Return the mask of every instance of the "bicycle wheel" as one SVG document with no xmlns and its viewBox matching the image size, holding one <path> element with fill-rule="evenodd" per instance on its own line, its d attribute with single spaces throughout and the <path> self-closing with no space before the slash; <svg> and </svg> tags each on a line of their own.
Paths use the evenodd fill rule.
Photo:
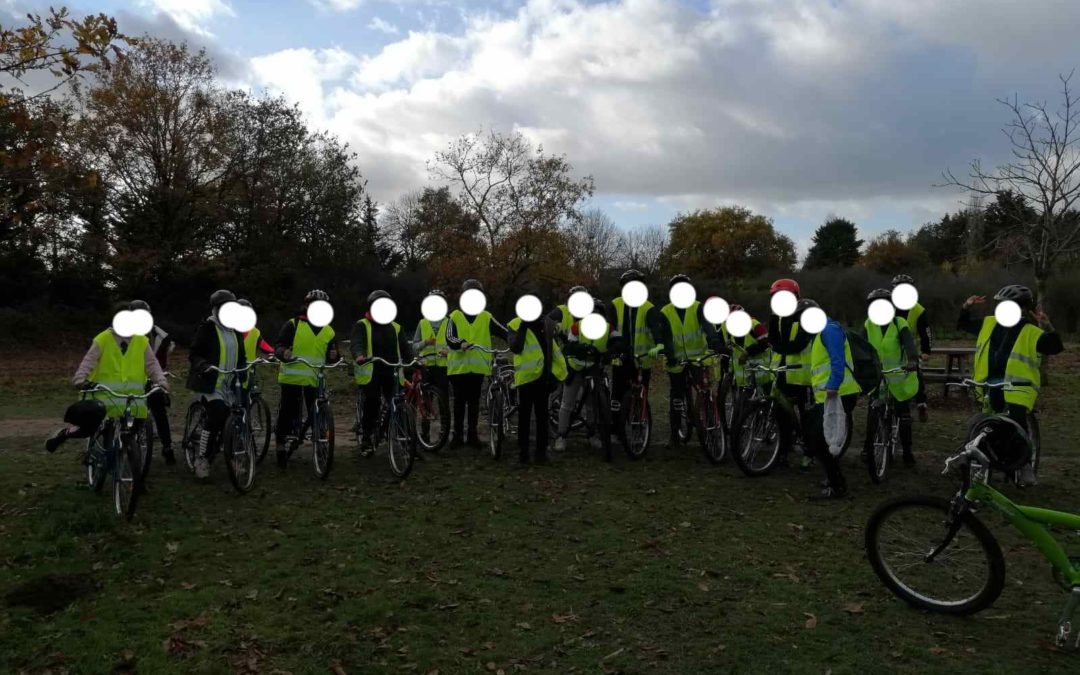
<svg viewBox="0 0 1080 675">
<path fill-rule="evenodd" d="M 730 372 L 726 371 L 717 387 L 716 398 L 716 407 L 722 412 L 721 421 L 725 431 L 729 434 L 733 426 L 738 396 L 738 391 Z"/>
<path fill-rule="evenodd" d="M 260 395 L 251 401 L 248 413 L 248 421 L 256 453 L 256 464 L 261 463 L 265 458 L 272 440 L 273 430 L 270 406 Z"/>
<path fill-rule="evenodd" d="M 1032 448 L 1032 454 L 1031 461 L 1033 470 L 1036 476 L 1038 476 L 1041 454 L 1041 435 L 1038 420 L 1034 413 L 1029 413 L 1028 418 L 1028 431 Z"/>
<path fill-rule="evenodd" d="M 868 415 L 867 422 L 868 426 L 867 437 L 872 439 L 870 447 L 865 455 L 866 464 L 871 481 L 876 484 L 880 484 L 884 480 L 887 470 L 892 458 L 892 415 L 889 409 L 883 404 L 872 405 Z"/>
<path fill-rule="evenodd" d="M 489 451 L 493 459 L 498 460 L 501 456 L 502 446 L 505 433 L 505 408 L 502 389 L 497 386 L 491 386 L 488 391 L 487 404 L 488 408 L 489 444 Z"/>
<path fill-rule="evenodd" d="M 691 439 L 694 431 L 694 423 L 691 413 L 693 404 L 690 398 L 689 388 L 686 397 L 682 400 L 681 409 L 677 411 L 679 414 L 678 423 L 676 429 L 677 437 L 680 444 L 688 443 Z"/>
<path fill-rule="evenodd" d="M 605 460 L 609 461 L 613 460 L 611 444 L 611 425 L 610 394 L 605 384 L 601 381 L 594 385 L 593 406 L 595 421 L 595 431 L 599 436 Z"/>
<path fill-rule="evenodd" d="M 335 435 L 333 413 L 328 400 L 318 400 L 315 404 L 311 430 L 313 465 L 316 476 L 324 480 L 329 476 L 333 464 Z"/>
<path fill-rule="evenodd" d="M 727 445 L 725 431 L 723 427 L 721 414 L 717 404 L 710 392 L 703 392 L 697 396 L 697 412 L 695 416 L 700 444 L 707 460 L 713 464 L 718 464 L 725 458 Z"/>
<path fill-rule="evenodd" d="M 357 390 L 354 407 L 354 424 L 353 429 L 356 445 L 358 448 L 362 446 L 363 438 L 363 397 L 360 389 Z"/>
<path fill-rule="evenodd" d="M 198 449 L 201 433 L 205 425 L 205 406 L 199 401 L 195 401 L 189 407 L 186 415 L 184 432 L 182 441 L 185 457 L 189 470 L 194 471 L 194 463 Z"/>
<path fill-rule="evenodd" d="M 140 465 L 141 480 L 145 483 L 148 477 L 153 454 L 153 450 L 156 433 L 156 428 L 153 416 L 151 413 L 145 420 L 139 432 Z"/>
<path fill-rule="evenodd" d="M 247 428 L 243 421 L 234 414 L 230 414 L 226 422 L 223 447 L 226 466 L 231 481 L 235 489 L 242 494 L 247 493 L 252 488 L 255 475 L 255 466 L 257 462 L 255 440 L 251 429 Z"/>
<path fill-rule="evenodd" d="M 99 427 L 87 441 L 84 459 L 87 471 L 88 484 L 95 492 L 100 493 L 103 489 L 108 470 L 104 443 L 105 437 L 103 428 Z"/>
<path fill-rule="evenodd" d="M 621 407 L 624 449 L 631 460 L 639 460 L 645 455 L 650 441 L 652 420 L 651 409 L 643 388 L 635 387 L 624 395 Z"/>
<path fill-rule="evenodd" d="M 771 472 L 780 457 L 781 445 L 781 436 L 775 412 L 770 404 L 763 402 L 757 402 L 745 407 L 735 427 L 733 442 L 732 458 L 746 476 L 755 477 L 766 475 Z"/>
<path fill-rule="evenodd" d="M 1005 564 L 1000 547 L 990 531 L 969 511 L 963 511 L 957 519 L 950 516 L 953 508 L 949 500 L 928 496 L 909 496 L 886 502 L 872 514 L 865 531 L 865 548 L 870 563 L 882 583 L 899 598 L 916 607 L 931 611 L 960 615 L 972 614 L 990 606 L 1002 591 L 1005 581 Z M 928 554 L 944 544 L 944 548 L 933 558 L 928 560 Z"/>
<path fill-rule="evenodd" d="M 418 408 L 415 412 L 417 420 L 417 443 L 427 451 L 437 452 L 442 449 L 448 440 L 450 424 L 449 425 L 450 413 L 446 394 L 440 387 L 424 384 L 421 390 Z"/>
<path fill-rule="evenodd" d="M 387 422 L 386 436 L 387 452 L 391 470 L 398 479 L 405 479 L 412 470 L 414 462 L 414 454 L 411 447 L 411 437 L 408 432 L 407 423 L 402 417 L 403 413 L 400 409 L 391 414 Z"/>
<path fill-rule="evenodd" d="M 141 477 L 138 469 L 139 451 L 136 440 L 132 435 L 125 434 L 121 439 L 114 462 L 113 471 L 113 487 L 114 505 L 117 515 L 131 521 L 135 513 L 138 497 L 141 492 Z"/>
</svg>

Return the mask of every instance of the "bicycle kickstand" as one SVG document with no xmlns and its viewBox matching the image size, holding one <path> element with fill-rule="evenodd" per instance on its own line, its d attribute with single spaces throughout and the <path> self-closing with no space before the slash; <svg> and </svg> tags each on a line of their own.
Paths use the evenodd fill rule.
<svg viewBox="0 0 1080 675">
<path fill-rule="evenodd" d="M 1080 607 L 1080 586 L 1073 586 L 1066 604 L 1059 621 L 1056 643 L 1057 647 L 1067 647 L 1072 631 L 1071 621 L 1078 607 Z M 1074 649 L 1080 649 L 1080 634 L 1078 634 L 1073 646 Z"/>
</svg>

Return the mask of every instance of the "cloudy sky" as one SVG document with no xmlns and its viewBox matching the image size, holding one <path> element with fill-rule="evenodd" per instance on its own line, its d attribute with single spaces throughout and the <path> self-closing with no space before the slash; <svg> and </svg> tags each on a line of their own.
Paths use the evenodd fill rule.
<svg viewBox="0 0 1080 675">
<path fill-rule="evenodd" d="M 223 77 L 236 86 L 279 92 L 298 103 L 316 126 L 332 130 L 355 148 L 374 196 L 383 203 L 429 182 L 424 162 L 456 135 L 483 128 L 518 129 L 554 153 L 565 153 L 579 172 L 594 175 L 598 191 L 595 202 L 624 226 L 663 222 L 682 209 L 738 203 L 767 214 L 804 249 L 814 228 L 830 213 L 854 219 L 867 235 L 892 227 L 907 230 L 958 206 L 964 195 L 934 186 L 946 166 L 961 169 L 975 156 L 992 163 L 1006 152 L 1000 128 L 1006 117 L 995 97 L 1053 98 L 1059 74 L 1080 65 L 1076 42 L 1080 2 L 1068 0 L 314 0 L 70 0 L 75 11 L 104 11 L 118 17 L 125 33 L 148 32 L 205 46 L 217 61 Z M 35 0 L 0 0 L 0 7 L 25 7 Z"/>
</svg>

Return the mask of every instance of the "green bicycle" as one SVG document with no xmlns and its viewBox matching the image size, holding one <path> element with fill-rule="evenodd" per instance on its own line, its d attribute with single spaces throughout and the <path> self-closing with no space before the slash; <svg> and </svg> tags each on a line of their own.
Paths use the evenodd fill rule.
<svg viewBox="0 0 1080 675">
<path fill-rule="evenodd" d="M 732 459 L 747 477 L 757 477 L 769 474 L 781 458 L 781 415 L 791 420 L 798 420 L 794 407 L 775 384 L 776 376 L 780 373 L 799 368 L 802 366 L 783 366 L 776 368 L 760 364 L 747 364 L 745 368 L 748 378 L 748 385 L 732 392 L 735 396 L 732 429 Z M 790 424 L 797 430 L 798 424 Z"/>
<path fill-rule="evenodd" d="M 923 496 L 903 497 L 884 503 L 872 515 L 864 532 L 867 558 L 882 583 L 900 599 L 917 608 L 955 615 L 968 615 L 986 608 L 998 598 L 1005 584 L 1005 564 L 1001 548 L 991 532 L 975 515 L 976 509 L 984 506 L 1003 515 L 1006 520 L 1037 547 L 1050 563 L 1055 580 L 1070 595 L 1058 622 L 1057 644 L 1064 647 L 1072 633 L 1071 620 L 1080 603 L 1080 556 L 1070 556 L 1047 529 L 1057 527 L 1075 531 L 1080 530 L 1080 515 L 1035 507 L 1018 505 L 988 484 L 991 468 L 1007 472 L 1025 460 L 1031 441 L 1020 425 L 1005 415 L 987 417 L 974 424 L 962 451 L 946 460 L 944 474 L 955 468 L 961 469 L 962 485 L 952 499 Z M 965 380 L 962 386 L 1007 388 L 1024 384 L 992 383 Z M 1013 457 L 1013 461 L 1003 461 L 1002 457 Z M 1080 649 L 1080 637 L 1073 645 Z"/>
</svg>

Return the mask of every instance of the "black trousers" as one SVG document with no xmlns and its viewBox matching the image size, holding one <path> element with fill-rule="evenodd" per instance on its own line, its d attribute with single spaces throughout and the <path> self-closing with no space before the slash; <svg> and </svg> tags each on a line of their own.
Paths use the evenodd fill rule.
<svg viewBox="0 0 1080 675">
<path fill-rule="evenodd" d="M 523 385 L 517 388 L 519 396 L 519 417 L 518 434 L 519 458 L 521 462 L 525 463 L 529 461 L 529 444 L 532 421 L 535 417 L 536 433 L 536 450 L 535 457 L 537 461 L 546 461 L 549 437 L 548 398 L 551 389 L 545 377 L 540 379 Z"/>
<path fill-rule="evenodd" d="M 453 389 L 454 401 L 453 405 L 454 411 L 454 437 L 464 439 L 466 409 L 468 413 L 468 438 L 473 439 L 478 436 L 479 404 L 484 376 L 479 374 L 470 373 L 449 376 Z"/>
<path fill-rule="evenodd" d="M 162 450 L 171 449 L 171 433 L 168 414 L 169 406 L 169 401 L 168 397 L 164 392 L 158 391 L 148 397 L 147 404 L 149 412 L 153 417 L 155 424 L 155 431 L 161 442 Z"/>
<path fill-rule="evenodd" d="M 911 401 L 900 402 L 896 401 L 893 405 L 900 422 L 900 438 L 901 446 L 905 455 L 910 455 L 912 448 L 912 428 Z M 865 452 L 871 452 L 873 447 L 873 440 L 877 430 L 877 418 L 873 415 L 868 415 L 864 448 Z"/>
<path fill-rule="evenodd" d="M 833 456 L 825 439 L 823 426 L 824 416 L 824 403 L 816 403 L 809 412 L 807 428 L 808 436 L 807 443 L 813 455 L 822 465 L 829 485 L 836 489 L 846 489 L 846 484 L 840 465 L 839 458 Z M 841 397 L 844 411 L 850 414 L 854 409 L 858 400 L 858 394 L 849 394 Z M 852 431 L 849 427 L 848 431 L 849 435 Z"/>
<path fill-rule="evenodd" d="M 377 364 L 371 380 L 368 384 L 359 387 L 362 399 L 363 425 L 362 431 L 365 436 L 370 436 L 376 431 L 379 420 L 379 415 L 382 401 L 389 401 L 396 392 L 397 383 L 394 371 L 387 369 L 380 370 Z"/>
<path fill-rule="evenodd" d="M 807 404 L 810 398 L 810 388 L 802 385 L 795 385 L 784 382 L 779 385 L 782 393 L 792 404 L 797 417 L 781 414 L 777 416 L 778 424 L 781 440 L 781 451 L 786 453 L 791 450 L 794 440 L 796 425 L 803 431 L 804 441 L 807 434 Z M 808 448 L 803 447 L 807 455 L 812 455 Z"/>
<path fill-rule="evenodd" d="M 918 389 L 914 400 L 917 405 L 927 403 L 927 398 L 924 373 L 921 368 L 917 370 Z"/>
<path fill-rule="evenodd" d="M 612 400 L 621 403 L 624 396 L 629 388 L 636 369 L 632 360 L 623 359 L 623 363 L 619 365 L 613 365 L 612 372 Z M 652 369 L 642 369 L 642 376 L 643 381 L 647 387 L 651 380 Z"/>
<path fill-rule="evenodd" d="M 447 371 L 446 367 L 433 366 L 425 368 L 424 377 L 425 381 L 438 387 L 449 397 L 451 395 Z"/>
<path fill-rule="evenodd" d="M 686 399 L 687 395 L 687 373 L 685 369 L 680 373 L 668 373 L 669 383 L 669 427 L 671 436 L 675 437 L 679 422 L 680 415 L 676 408 L 676 401 L 682 401 L 681 405 L 685 407 L 687 403 Z"/>
<path fill-rule="evenodd" d="M 214 457 L 221 444 L 222 432 L 229 413 L 229 406 L 222 399 L 204 400 L 206 415 L 205 429 L 210 435 L 207 447 L 206 456 L 208 460 Z"/>
<path fill-rule="evenodd" d="M 276 444 L 284 444 L 287 437 L 296 433 L 298 421 L 302 419 L 303 406 L 310 410 L 314 403 L 317 393 L 317 388 L 302 385 L 288 384 L 280 384 L 281 393 L 278 417 L 276 428 Z"/>
</svg>

